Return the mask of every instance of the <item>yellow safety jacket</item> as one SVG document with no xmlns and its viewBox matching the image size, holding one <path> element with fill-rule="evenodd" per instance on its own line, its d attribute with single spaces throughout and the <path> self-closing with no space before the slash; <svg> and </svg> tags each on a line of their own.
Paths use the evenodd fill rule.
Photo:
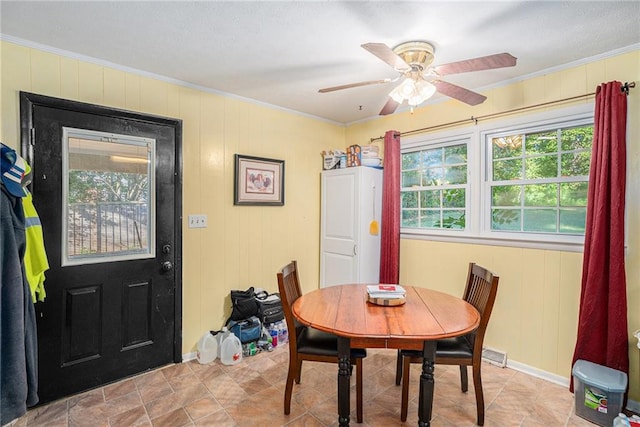
<svg viewBox="0 0 640 427">
<path fill-rule="evenodd" d="M 26 190 L 27 195 L 21 199 L 25 216 L 26 249 L 24 259 L 24 264 L 26 276 L 30 287 L 33 302 L 40 301 L 44 301 L 46 294 L 44 287 L 45 275 L 45 271 L 49 270 L 49 265 L 44 244 L 42 228 L 40 220 L 32 200 L 32 194 Z"/>
</svg>

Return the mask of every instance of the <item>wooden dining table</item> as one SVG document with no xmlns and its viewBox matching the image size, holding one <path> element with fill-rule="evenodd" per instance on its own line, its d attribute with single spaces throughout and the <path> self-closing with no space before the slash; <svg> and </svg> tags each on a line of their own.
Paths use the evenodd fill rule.
<svg viewBox="0 0 640 427">
<path fill-rule="evenodd" d="M 351 373 L 350 348 L 382 348 L 422 350 L 424 359 L 419 391 L 418 426 L 430 426 L 434 386 L 434 368 L 436 340 L 458 336 L 474 331 L 479 325 L 480 315 L 474 307 L 460 298 L 441 292 L 425 288 L 402 285 L 406 292 L 406 303 L 396 306 L 383 306 L 367 302 L 367 284 L 347 284 L 327 287 L 315 290 L 297 299 L 292 306 L 293 315 L 303 324 L 338 336 L 338 421 L 340 426 L 348 426 L 350 421 L 350 377 Z"/>
</svg>

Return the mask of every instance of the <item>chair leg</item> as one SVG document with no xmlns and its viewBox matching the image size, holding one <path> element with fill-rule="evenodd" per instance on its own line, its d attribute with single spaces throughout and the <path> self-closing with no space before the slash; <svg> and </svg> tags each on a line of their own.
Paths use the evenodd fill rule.
<svg viewBox="0 0 640 427">
<path fill-rule="evenodd" d="M 401 350 L 397 350 L 397 358 L 396 375 L 396 379 L 395 381 L 397 387 L 401 384 L 402 372 L 402 357 Z"/>
<path fill-rule="evenodd" d="M 363 359 L 359 357 L 356 361 L 356 397 L 357 419 L 357 423 L 363 423 Z"/>
<path fill-rule="evenodd" d="M 298 359 L 296 365 L 297 363 L 297 370 L 295 378 L 296 384 L 300 384 L 301 379 L 302 361 L 301 359 Z"/>
<path fill-rule="evenodd" d="M 408 357 L 403 357 L 402 372 L 402 387 L 401 410 L 401 421 L 405 422 L 407 418 L 408 406 L 409 379 L 410 375 L 410 368 L 411 358 L 407 356 Z"/>
<path fill-rule="evenodd" d="M 468 391 L 468 381 L 467 366 L 465 365 L 460 365 L 459 368 L 460 368 L 461 388 L 462 392 L 465 393 Z"/>
<path fill-rule="evenodd" d="M 473 371 L 474 387 L 476 396 L 477 416 L 477 425 L 482 426 L 484 425 L 484 402 L 482 385 L 481 374 L 481 363 L 473 363 Z"/>
<path fill-rule="evenodd" d="M 285 389 L 284 402 L 284 414 L 289 416 L 290 412 L 293 383 L 295 378 L 299 376 L 296 370 L 298 365 L 298 361 L 290 354 L 289 366 Z"/>
</svg>

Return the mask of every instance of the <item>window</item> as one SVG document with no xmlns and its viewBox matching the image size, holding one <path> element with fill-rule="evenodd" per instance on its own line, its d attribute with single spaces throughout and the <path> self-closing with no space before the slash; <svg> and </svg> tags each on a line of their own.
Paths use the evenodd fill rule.
<svg viewBox="0 0 640 427">
<path fill-rule="evenodd" d="M 488 183 L 490 187 L 491 207 L 490 230 L 498 231 L 533 233 L 572 234 L 583 235 L 585 230 L 587 190 L 593 132 L 592 123 L 578 126 L 547 128 L 543 130 L 528 132 L 512 132 L 500 135 L 491 134 L 487 135 L 491 158 Z"/>
<path fill-rule="evenodd" d="M 63 232 L 67 237 L 63 242 L 62 252 L 63 256 L 62 265 L 76 265 L 123 260 L 150 258 L 155 256 L 154 234 L 155 224 L 155 173 L 155 140 L 151 139 L 64 127 L 63 135 Z"/>
<path fill-rule="evenodd" d="M 588 181 L 593 134 L 593 105 L 585 105 L 485 123 L 438 134 L 411 137 L 402 141 L 401 164 L 401 232 L 404 238 L 412 238 L 580 251 L 584 240 Z"/>
<path fill-rule="evenodd" d="M 466 217 L 466 199 L 468 183 L 467 176 L 467 141 L 453 141 L 436 148 L 416 149 L 402 153 L 401 187 L 401 226 L 406 228 L 425 229 L 465 229 Z"/>
</svg>

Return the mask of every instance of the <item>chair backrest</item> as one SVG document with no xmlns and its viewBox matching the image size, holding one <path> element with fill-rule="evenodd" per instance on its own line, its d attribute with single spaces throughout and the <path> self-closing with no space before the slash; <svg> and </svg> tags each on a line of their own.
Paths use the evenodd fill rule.
<svg viewBox="0 0 640 427">
<path fill-rule="evenodd" d="M 295 350 L 297 347 L 297 339 L 298 333 L 302 326 L 294 317 L 292 311 L 292 304 L 302 295 L 297 268 L 297 261 L 294 260 L 282 268 L 277 274 L 278 287 L 286 322 L 287 323 L 289 343 L 290 350 Z"/>
<path fill-rule="evenodd" d="M 481 317 L 479 327 L 472 336 L 474 348 L 474 354 L 481 354 L 483 340 L 495 300 L 497 293 L 499 278 L 488 270 L 474 263 L 470 263 L 466 287 L 464 293 L 463 299 L 474 306 L 479 312 Z"/>
</svg>

